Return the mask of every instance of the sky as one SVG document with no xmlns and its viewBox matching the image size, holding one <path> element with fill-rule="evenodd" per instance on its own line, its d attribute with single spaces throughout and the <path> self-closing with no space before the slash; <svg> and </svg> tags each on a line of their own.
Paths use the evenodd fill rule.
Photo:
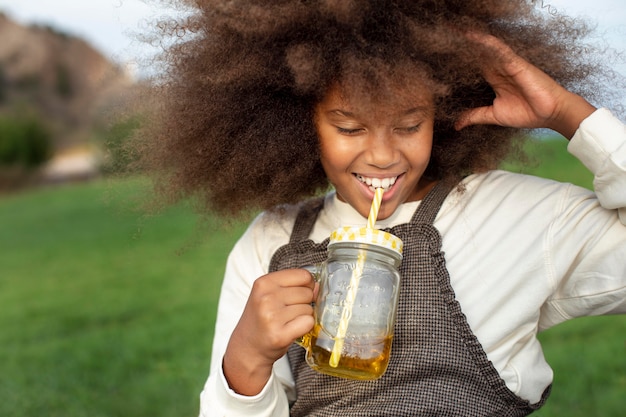
<svg viewBox="0 0 626 417">
<path fill-rule="evenodd" d="M 138 60 L 157 50 L 136 39 L 136 33 L 145 33 L 150 21 L 165 14 L 171 14 L 170 10 L 157 8 L 142 0 L 0 0 L 0 10 L 21 24 L 32 24 L 49 25 L 60 31 L 83 38 L 107 57 L 113 61 L 128 67 L 132 71 L 136 70 Z"/>
<path fill-rule="evenodd" d="M 151 20 L 160 16 L 173 14 L 169 9 L 161 9 L 143 0 L 0 0 L 0 9 L 18 22 L 28 24 L 34 23 L 52 26 L 61 31 L 84 38 L 109 58 L 122 65 L 126 65 L 131 69 L 136 68 L 137 59 L 148 56 L 156 50 L 134 38 L 132 33 L 145 32 Z M 553 8 L 574 16 L 586 16 L 597 22 L 600 33 L 605 33 L 607 42 L 618 50 L 626 51 L 626 8 L 623 0 L 548 0 L 536 0 L 546 8 Z"/>
</svg>

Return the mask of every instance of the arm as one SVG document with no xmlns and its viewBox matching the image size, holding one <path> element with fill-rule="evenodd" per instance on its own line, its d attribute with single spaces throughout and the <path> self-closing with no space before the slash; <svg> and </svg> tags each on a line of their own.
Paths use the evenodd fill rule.
<svg viewBox="0 0 626 417">
<path fill-rule="evenodd" d="M 271 377 L 274 363 L 286 354 L 287 350 L 294 340 L 311 330 L 314 324 L 312 303 L 315 283 L 311 274 L 303 269 L 277 271 L 263 276 L 255 281 L 243 313 L 230 338 L 223 360 L 223 371 L 231 389 L 242 395 L 253 396 L 261 392 Z"/>
<path fill-rule="evenodd" d="M 489 35 L 473 33 L 466 35 L 483 50 L 489 65 L 482 69 L 485 77 L 497 95 L 491 105 L 467 110 L 456 123 L 458 129 L 477 124 L 491 124 L 519 128 L 549 128 L 572 140 L 569 147 L 570 152 L 579 158 L 595 176 L 594 187 L 603 208 L 617 209 L 622 224 L 626 224 L 626 127 L 605 110 L 598 111 L 583 98 L 567 90 L 542 71 L 519 56 L 499 39 Z"/>
<path fill-rule="evenodd" d="M 584 121 L 568 145 L 568 150 L 582 162 L 594 175 L 594 190 L 603 208 L 617 209 L 621 223 L 626 225 L 626 126 L 617 119 L 607 109 L 601 109 Z"/>
<path fill-rule="evenodd" d="M 288 232 L 279 228 L 268 229 L 263 226 L 257 219 L 235 246 L 229 257 L 220 297 L 213 348 L 210 374 L 200 398 L 201 416 L 216 415 L 241 416 L 288 416 L 288 393 L 293 390 L 293 381 L 287 359 L 282 357 L 268 369 L 258 365 L 259 359 L 256 353 L 237 353 L 237 348 L 242 347 L 247 348 L 247 337 L 257 337 L 258 332 L 236 335 L 236 331 L 247 330 L 240 326 L 246 324 L 245 313 L 255 296 L 251 295 L 254 286 L 261 287 L 265 285 L 255 285 L 256 277 L 264 275 L 272 252 L 288 240 Z M 237 379 L 237 374 L 231 382 L 228 367 L 230 363 L 238 364 L 238 359 L 250 359 L 253 371 L 259 375 L 261 367 L 266 373 L 263 377 L 264 381 L 253 378 L 242 383 Z M 225 357 L 228 351 L 233 361 L 226 364 Z M 243 343 L 240 347 L 234 339 L 243 336 Z M 304 271 L 296 271 L 304 275 L 305 281 L 308 274 Z M 244 376 L 248 365 L 244 364 L 242 372 Z M 229 351 L 234 345 L 234 350 Z"/>
<path fill-rule="evenodd" d="M 626 313 L 626 226 L 626 131 L 626 127 L 606 110 L 597 110 L 581 97 L 566 90 L 542 71 L 515 54 L 510 48 L 494 37 L 486 35 L 471 34 L 468 36 L 496 58 L 487 60 L 492 66 L 483 69 L 485 78 L 493 87 L 496 97 L 490 106 L 467 110 L 456 125 L 459 129 L 474 124 L 492 124 L 520 128 L 550 128 L 570 139 L 569 150 L 583 162 L 595 176 L 594 185 L 597 197 L 585 190 L 570 186 L 567 196 L 559 206 L 561 210 L 556 219 L 547 243 L 546 256 L 554 288 L 551 296 L 542 308 L 540 326 L 546 328 L 574 317 L 590 315 Z"/>
<path fill-rule="evenodd" d="M 626 200 L 626 127 L 606 109 L 600 109 L 584 120 L 567 148 L 584 163 L 594 174 L 595 195 L 586 190 L 570 185 L 566 200 L 559 206 L 561 210 L 555 221 L 546 249 L 546 266 L 550 271 L 549 277 L 555 280 L 552 294 L 541 309 L 540 329 L 545 329 L 575 317 L 626 313 Z"/>
</svg>

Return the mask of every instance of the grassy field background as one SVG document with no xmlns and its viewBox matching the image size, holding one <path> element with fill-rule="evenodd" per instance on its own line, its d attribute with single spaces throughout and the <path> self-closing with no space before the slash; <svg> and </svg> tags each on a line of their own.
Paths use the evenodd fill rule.
<svg viewBox="0 0 626 417">
<path fill-rule="evenodd" d="M 198 394 L 207 376 L 216 306 L 225 258 L 245 225 L 216 229 L 204 228 L 189 207 L 181 205 L 152 218 L 136 212 L 132 205 L 143 182 L 136 180 L 113 180 L 41 189 L 0 198 L 0 416 L 92 417 L 197 416 Z M 537 416 L 623 416 L 626 405 L 626 323 L 625 317 L 602 317 L 574 320 L 540 335 L 556 374 L 552 398 Z M 529 149 L 536 157 L 537 166 L 526 171 L 590 187 L 592 177 L 564 152 L 564 141 L 543 141 Z M 508 169 L 520 170 L 511 164 Z"/>
</svg>

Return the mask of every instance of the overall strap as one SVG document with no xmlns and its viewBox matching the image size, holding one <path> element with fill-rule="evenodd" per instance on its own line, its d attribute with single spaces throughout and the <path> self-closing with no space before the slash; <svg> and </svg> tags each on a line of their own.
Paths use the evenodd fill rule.
<svg viewBox="0 0 626 417">
<path fill-rule="evenodd" d="M 318 197 L 304 202 L 297 215 L 292 231 L 289 242 L 291 244 L 307 240 L 315 224 L 319 213 L 323 207 L 324 203 L 324 197 Z"/>
<path fill-rule="evenodd" d="M 427 194 L 422 200 L 419 206 L 413 215 L 409 223 L 413 225 L 420 224 L 433 224 L 436 217 L 443 202 L 454 185 L 452 185 L 439 181 Z"/>
</svg>

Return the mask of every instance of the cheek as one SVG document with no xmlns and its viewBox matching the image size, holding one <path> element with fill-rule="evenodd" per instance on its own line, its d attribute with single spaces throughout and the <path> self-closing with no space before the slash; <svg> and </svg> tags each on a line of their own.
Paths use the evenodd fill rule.
<svg viewBox="0 0 626 417">
<path fill-rule="evenodd" d="M 319 138 L 320 159 L 325 170 L 332 169 L 339 169 L 344 167 L 349 164 L 354 152 L 354 144 L 344 140 L 340 137 L 336 137 L 331 135 L 326 135 Z"/>
<path fill-rule="evenodd" d="M 418 153 L 422 162 L 426 165 L 430 160 L 432 153 L 432 142 L 431 142 L 426 145 L 422 147 L 420 151 Z"/>
<path fill-rule="evenodd" d="M 346 166 L 345 161 L 335 152 L 326 152 L 328 153 L 322 151 L 321 154 L 320 161 L 323 169 L 327 177 L 330 181 L 334 183 L 345 170 Z"/>
<path fill-rule="evenodd" d="M 336 156 L 332 148 L 327 141 L 320 141 L 319 150 L 320 148 L 320 161 L 323 169 L 329 179 L 332 180 L 334 172 L 333 169 L 337 166 Z"/>
<path fill-rule="evenodd" d="M 422 139 L 418 144 L 418 149 L 415 150 L 416 156 L 419 155 L 423 162 L 428 163 L 430 159 L 432 153 L 433 141 L 433 131 L 432 126 L 425 134 Z"/>
<path fill-rule="evenodd" d="M 413 166 L 417 166 L 424 165 L 428 164 L 430 160 L 432 152 L 432 139 L 427 138 L 423 138 L 404 150 L 404 154 Z"/>
</svg>

